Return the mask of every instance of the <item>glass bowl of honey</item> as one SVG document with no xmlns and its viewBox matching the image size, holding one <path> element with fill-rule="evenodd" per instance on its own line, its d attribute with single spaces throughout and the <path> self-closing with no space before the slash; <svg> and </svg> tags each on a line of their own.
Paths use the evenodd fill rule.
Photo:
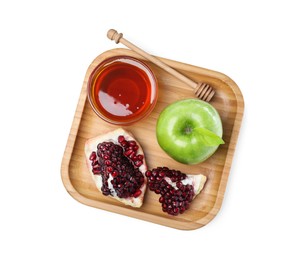
<svg viewBox="0 0 308 260">
<path fill-rule="evenodd" d="M 156 77 L 148 65 L 138 59 L 128 56 L 117 56 L 106 59 L 102 62 L 94 69 L 89 78 L 88 85 L 88 100 L 94 111 L 99 117 L 109 123 L 117 125 L 129 125 L 135 123 L 149 115 L 155 107 L 158 94 L 158 87 Z"/>
</svg>

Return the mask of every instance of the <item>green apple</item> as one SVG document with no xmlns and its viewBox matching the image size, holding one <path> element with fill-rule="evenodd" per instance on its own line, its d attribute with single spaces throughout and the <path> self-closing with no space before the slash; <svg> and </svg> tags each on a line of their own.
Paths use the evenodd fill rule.
<svg viewBox="0 0 308 260">
<path fill-rule="evenodd" d="M 216 109 L 208 103 L 197 99 L 185 99 L 173 103 L 165 108 L 159 116 L 156 127 L 156 134 L 159 145 L 168 155 L 177 161 L 186 164 L 197 164 L 202 162 L 214 154 L 220 144 L 224 143 L 222 139 L 223 130 L 220 116 Z"/>
</svg>

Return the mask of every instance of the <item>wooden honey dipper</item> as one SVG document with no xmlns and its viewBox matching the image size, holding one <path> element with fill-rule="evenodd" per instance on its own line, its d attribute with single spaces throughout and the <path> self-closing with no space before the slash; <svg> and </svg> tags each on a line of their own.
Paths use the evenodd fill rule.
<svg viewBox="0 0 308 260">
<path fill-rule="evenodd" d="M 185 83 L 189 86 L 195 91 L 195 95 L 200 99 L 209 102 L 212 98 L 214 96 L 215 92 L 212 87 L 205 83 L 201 82 L 196 83 L 196 82 L 185 76 L 172 68 L 157 58 L 149 54 L 130 42 L 124 38 L 122 33 L 118 33 L 115 29 L 111 29 L 107 31 L 107 36 L 110 40 L 114 40 L 117 44 L 120 42 L 135 52 L 139 54 L 156 65 L 169 73 L 180 80 Z"/>
</svg>

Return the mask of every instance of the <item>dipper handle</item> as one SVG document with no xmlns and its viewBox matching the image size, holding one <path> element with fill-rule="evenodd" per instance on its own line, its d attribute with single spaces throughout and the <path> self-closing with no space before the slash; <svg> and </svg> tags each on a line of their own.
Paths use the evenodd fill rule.
<svg viewBox="0 0 308 260">
<path fill-rule="evenodd" d="M 119 42 L 126 46 L 130 49 L 139 54 L 159 67 L 163 69 L 189 86 L 193 89 L 195 90 L 195 95 L 199 98 L 205 101 L 210 101 L 213 96 L 214 96 L 215 92 L 209 85 L 201 82 L 197 83 L 172 68 L 157 58 L 149 54 L 138 47 L 124 38 L 122 33 L 118 33 L 115 29 L 111 29 L 107 32 L 107 36 L 110 40 L 114 40 L 118 45 Z"/>
</svg>

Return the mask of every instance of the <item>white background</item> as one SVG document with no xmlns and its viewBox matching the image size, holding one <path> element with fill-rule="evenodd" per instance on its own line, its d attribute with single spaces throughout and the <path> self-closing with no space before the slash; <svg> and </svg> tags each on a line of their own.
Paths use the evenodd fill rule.
<svg viewBox="0 0 308 260">
<path fill-rule="evenodd" d="M 1 1 L 0 8 L 0 98 L 1 125 L 0 130 L 1 163 L 0 204 L 1 210 L 0 217 L 1 259 L 99 259 L 113 258 L 138 259 L 151 256 L 155 259 L 307 259 L 308 223 L 307 116 L 308 20 L 306 1 L 124 1 L 120 0 L 100 1 L 21 1 Z M 109 49 L 119 47 L 106 38 L 106 33 L 111 27 L 123 32 L 126 38 L 155 55 L 223 72 L 232 78 L 241 89 L 245 100 L 245 114 L 222 208 L 217 217 L 205 227 L 192 231 L 182 231 L 85 206 L 72 199 L 65 190 L 60 177 L 60 165 L 86 70 L 88 66 L 97 55 Z M 148 255 L 140 252 L 144 249 Z"/>
</svg>

